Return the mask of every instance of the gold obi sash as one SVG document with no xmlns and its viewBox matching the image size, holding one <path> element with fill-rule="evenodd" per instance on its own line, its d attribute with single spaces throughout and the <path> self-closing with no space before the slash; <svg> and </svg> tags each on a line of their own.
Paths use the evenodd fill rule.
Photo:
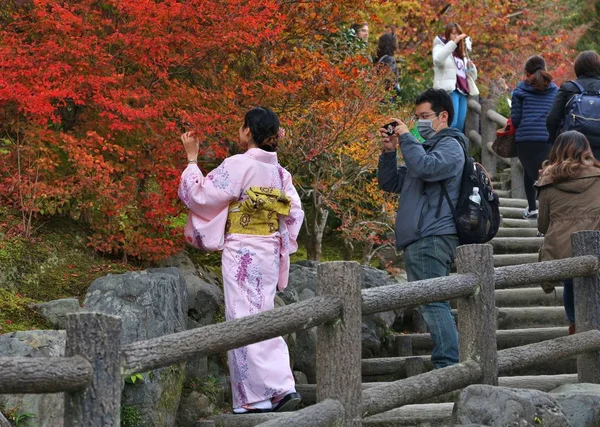
<svg viewBox="0 0 600 427">
<path fill-rule="evenodd" d="M 248 198 L 241 202 L 234 202 L 229 205 L 229 211 L 225 231 L 227 233 L 258 235 L 267 235 L 275 233 L 279 228 L 279 220 L 278 215 L 289 215 L 291 200 L 286 196 L 284 192 L 274 188 L 266 187 L 251 187 L 245 191 Z"/>
</svg>

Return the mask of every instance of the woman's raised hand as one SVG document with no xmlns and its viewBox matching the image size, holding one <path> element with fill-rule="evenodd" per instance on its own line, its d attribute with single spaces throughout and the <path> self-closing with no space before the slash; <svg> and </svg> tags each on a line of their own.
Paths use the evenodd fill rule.
<svg viewBox="0 0 600 427">
<path fill-rule="evenodd" d="M 196 161 L 198 156 L 199 150 L 199 142 L 195 136 L 193 132 L 187 132 L 180 136 L 187 155 L 188 162 L 192 162 Z"/>
</svg>

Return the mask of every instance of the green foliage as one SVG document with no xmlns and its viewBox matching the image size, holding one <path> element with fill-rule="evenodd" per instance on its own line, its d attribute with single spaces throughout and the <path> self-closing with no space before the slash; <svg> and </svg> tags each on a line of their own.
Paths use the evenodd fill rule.
<svg viewBox="0 0 600 427">
<path fill-rule="evenodd" d="M 138 381 L 144 382 L 144 377 L 142 373 L 136 373 L 132 375 L 124 379 L 126 380 L 123 380 L 127 383 L 134 384 Z"/>
<path fill-rule="evenodd" d="M 32 299 L 24 297 L 20 294 L 9 290 L 0 288 L 0 334 L 5 333 L 25 330 L 40 329 L 49 329 L 47 322 L 33 309 L 29 306 L 38 302 Z"/>
<path fill-rule="evenodd" d="M 141 427 L 141 416 L 138 409 L 136 407 L 128 405 L 121 405 L 121 427 Z"/>
<path fill-rule="evenodd" d="M 35 224 L 37 230 L 34 237 L 29 239 L 11 231 L 18 226 L 18 215 L 4 206 L 0 211 L 0 222 L 4 226 L 0 231 L 0 288 L 7 289 L 38 301 L 44 301 L 73 296 L 82 298 L 92 281 L 109 273 L 120 273 L 132 270 L 137 267 L 97 257 L 86 247 L 86 230 L 72 220 L 61 218 Z"/>
<path fill-rule="evenodd" d="M 222 387 L 219 381 L 219 379 L 213 376 L 208 376 L 201 379 L 195 378 L 187 383 L 187 388 L 205 395 L 209 398 L 210 402 L 215 405 L 219 405 L 219 397 L 222 393 Z"/>
</svg>

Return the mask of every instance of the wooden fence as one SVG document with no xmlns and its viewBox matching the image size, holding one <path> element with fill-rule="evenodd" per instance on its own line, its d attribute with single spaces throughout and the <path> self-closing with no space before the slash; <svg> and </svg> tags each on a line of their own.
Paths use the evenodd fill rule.
<svg viewBox="0 0 600 427">
<path fill-rule="evenodd" d="M 510 191 L 513 198 L 525 198 L 525 194 L 523 184 L 523 169 L 518 158 L 513 158 L 509 159 L 498 156 L 491 148 L 493 142 L 496 136 L 496 129 L 506 126 L 507 118 L 495 111 L 498 95 L 493 94 L 487 99 L 481 99 L 481 104 L 472 98 L 468 100 L 467 107 L 467 114 L 465 122 L 465 134 L 473 144 L 481 150 L 481 162 L 492 178 L 496 178 L 498 162 L 504 163 L 511 168 L 511 187 Z"/>
<path fill-rule="evenodd" d="M 580 382 L 600 383 L 600 276 L 599 272 L 600 232 L 586 231 L 573 234 L 573 257 L 569 259 L 498 268 L 493 268 L 493 251 L 491 245 L 465 245 L 457 249 L 457 275 L 396 285 L 360 290 L 360 268 L 357 263 L 345 262 L 322 263 L 318 268 L 317 297 L 257 315 L 121 346 L 121 318 L 98 313 L 77 313 L 68 316 L 65 358 L 0 358 L 0 393 L 46 393 L 65 392 L 65 426 L 119 426 L 121 389 L 124 376 L 182 362 L 199 356 L 231 349 L 316 326 L 318 330 L 316 399 L 319 403 L 297 412 L 220 416 L 217 425 L 307 426 L 361 426 L 363 418 L 404 405 L 414 403 L 476 383 L 498 385 L 498 373 L 519 367 L 527 367 L 546 361 L 578 356 L 578 378 Z M 454 298 L 458 300 L 458 316 L 460 364 L 392 382 L 361 389 L 361 317 L 366 314 L 404 308 Z M 555 281 L 575 277 L 576 322 L 579 333 L 533 344 L 497 351 L 495 289 L 549 280 Z M 215 425 L 214 419 L 204 425 Z"/>
</svg>

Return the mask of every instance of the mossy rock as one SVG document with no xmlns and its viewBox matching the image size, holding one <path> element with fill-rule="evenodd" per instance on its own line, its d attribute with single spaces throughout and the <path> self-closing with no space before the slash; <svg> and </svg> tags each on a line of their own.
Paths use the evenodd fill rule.
<svg viewBox="0 0 600 427">
<path fill-rule="evenodd" d="M 0 288 L 7 289 L 38 301 L 48 301 L 68 297 L 77 297 L 82 299 L 92 281 L 109 273 L 120 273 L 136 269 L 135 266 L 116 262 L 97 256 L 86 247 L 85 231 L 71 222 L 65 220 L 49 222 L 44 228 L 44 233 L 37 237 L 29 239 L 22 236 L 6 236 L 0 243 Z"/>
<path fill-rule="evenodd" d="M 0 333 L 5 333 L 36 329 L 51 329 L 50 325 L 30 306 L 38 302 L 35 300 L 22 296 L 16 292 L 0 288 Z"/>
</svg>

